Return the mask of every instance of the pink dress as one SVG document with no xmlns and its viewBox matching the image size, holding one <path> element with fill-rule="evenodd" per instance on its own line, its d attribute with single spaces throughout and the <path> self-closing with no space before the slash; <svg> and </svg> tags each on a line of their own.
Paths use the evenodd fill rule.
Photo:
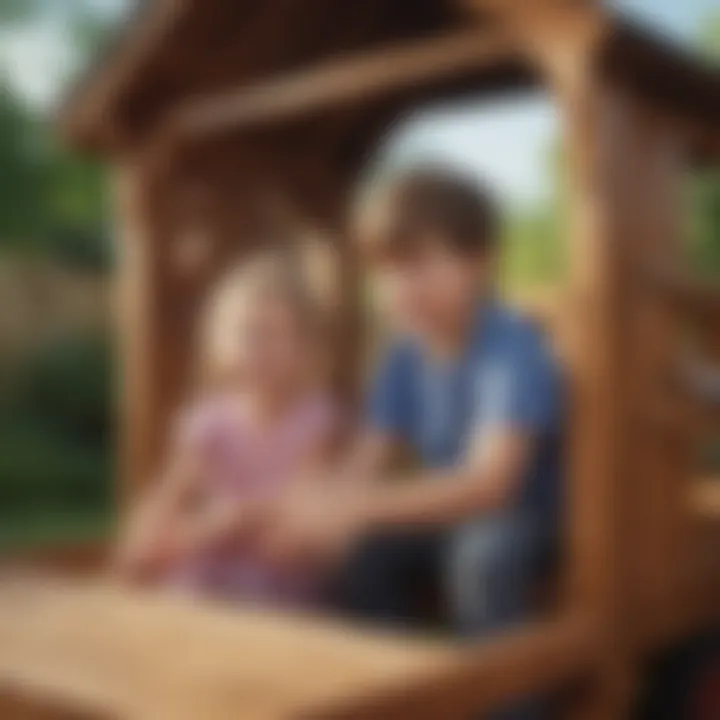
<svg viewBox="0 0 720 720">
<path fill-rule="evenodd" d="M 270 430 L 261 433 L 243 418 L 236 405 L 222 399 L 206 402 L 181 421 L 179 442 L 191 444 L 202 457 L 206 471 L 204 480 L 207 503 L 242 503 L 243 499 L 270 497 L 282 492 L 298 471 L 308 452 L 330 434 L 335 417 L 333 406 L 325 397 L 316 396 L 303 401 Z M 223 548 L 188 560 L 170 573 L 169 585 L 186 590 L 228 598 L 241 598 L 276 605 L 306 606 L 314 604 L 321 596 L 322 582 L 313 571 L 290 571 L 273 567 L 256 556 L 250 548 Z"/>
</svg>

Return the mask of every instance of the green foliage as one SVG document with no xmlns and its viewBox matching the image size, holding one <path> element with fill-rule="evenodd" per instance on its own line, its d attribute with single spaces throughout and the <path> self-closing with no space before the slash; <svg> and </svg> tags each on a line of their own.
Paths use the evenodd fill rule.
<svg viewBox="0 0 720 720">
<path fill-rule="evenodd" d="M 97 441 L 107 437 L 111 429 L 108 421 L 110 414 L 108 387 L 111 379 L 111 364 L 112 356 L 108 342 L 104 337 L 92 335 L 87 337 L 67 338 L 52 344 L 24 363 L 22 368 L 14 373 L 12 386 L 7 392 L 8 405 L 22 415 L 24 407 L 32 413 L 39 409 L 43 412 L 38 419 L 50 430 L 73 436 L 78 439 Z"/>
<path fill-rule="evenodd" d="M 534 206 L 520 209 L 509 215 L 505 231 L 502 276 L 508 286 L 518 289 L 528 289 L 526 287 L 556 285 L 562 281 L 566 272 L 567 246 L 568 234 L 565 220 L 567 213 L 567 192 L 561 143 L 556 142 L 548 153 L 550 196 Z"/>
<path fill-rule="evenodd" d="M 110 348 L 105 337 L 79 337 L 59 340 L 10 366 L 8 358 L 0 358 L 0 492 L 0 545 L 7 547 L 11 540 L 27 542 L 40 533 L 48 540 L 72 534 L 77 527 L 97 527 L 99 519 L 106 521 L 112 498 L 114 453 L 112 449 L 111 405 L 112 373 Z M 56 138 L 53 126 L 39 109 L 25 104 L 11 80 L 0 73 L 0 251 L 32 254 L 86 270 L 104 272 L 110 267 L 111 257 L 105 198 L 104 173 L 99 166 L 70 153 Z M 107 29 L 88 0 L 0 0 L 0 32 L 7 33 L 39 23 L 52 23 L 71 38 L 72 49 L 79 61 L 90 56 Z"/>
<path fill-rule="evenodd" d="M 694 171 L 689 184 L 689 194 L 687 200 L 689 211 L 690 260 L 695 270 L 706 276 L 720 278 L 720 166 Z M 699 49 L 715 64 L 720 60 L 720 13 L 713 13 L 703 24 L 699 45 Z"/>
<path fill-rule="evenodd" d="M 702 23 L 702 27 L 698 44 L 698 48 L 702 54 L 706 56 L 711 61 L 717 62 L 720 57 L 720 12 L 714 12 Z"/>
<path fill-rule="evenodd" d="M 0 174 L 0 243 L 19 245 L 40 235 L 42 223 L 38 221 L 38 209 L 41 205 L 43 182 L 41 168 L 41 155 L 37 127 L 30 114 L 22 105 L 7 84 L 0 84 L 0 166 L 3 170 Z"/>
<path fill-rule="evenodd" d="M 0 250 L 5 247 L 42 253 L 56 257 L 62 262 L 102 271 L 109 266 L 110 257 L 106 226 L 104 173 L 100 166 L 71 153 L 58 142 L 54 128 L 37 108 L 27 106 L 8 77 L 0 73 L 0 212 Z M 73 39 L 73 49 L 77 56 L 88 56 L 108 29 L 84 0 L 0 0 L 0 31 L 11 32 L 13 28 L 51 19 L 61 28 L 65 28 Z"/>
<path fill-rule="evenodd" d="M 101 337 L 82 337 L 63 340 L 44 349 L 18 367 L 5 368 L 4 382 L 0 396 L 0 517 L 22 511 L 31 515 L 44 512 L 49 508 L 70 509 L 81 507 L 103 508 L 107 506 L 112 496 L 112 386 L 111 352 L 106 339 Z"/>
<path fill-rule="evenodd" d="M 12 554 L 29 548 L 50 547 L 101 540 L 110 536 L 114 526 L 114 518 L 109 508 L 102 512 L 95 508 L 78 508 L 60 512 L 56 509 L 41 513 L 26 514 L 15 514 L 11 517 L 4 518 L 0 525 L 0 552 Z"/>
<path fill-rule="evenodd" d="M 720 168 L 716 167 L 695 172 L 689 183 L 687 203 L 689 210 L 688 216 L 689 251 L 690 261 L 695 271 L 705 276 L 720 277 Z"/>
<path fill-rule="evenodd" d="M 565 234 L 560 217 L 551 209 L 539 208 L 509 218 L 504 245 L 505 252 L 502 273 L 505 280 L 510 286 L 518 287 L 555 285 L 562 280 L 565 270 Z"/>
<path fill-rule="evenodd" d="M 23 105 L 9 86 L 0 84 L 0 231 L 0 246 L 42 252 L 74 265 L 101 270 L 107 268 L 110 258 L 106 229 L 103 173 L 99 166 L 71 155 L 57 144 L 50 134 L 48 128 Z"/>
<path fill-rule="evenodd" d="M 0 24 L 7 24 L 24 22 L 36 15 L 40 4 L 37 0 L 0 0 Z"/>
<path fill-rule="evenodd" d="M 0 518 L 6 513 L 14 515 L 19 511 L 35 514 L 49 508 L 104 507 L 109 497 L 111 469 L 108 456 L 100 446 L 84 444 L 55 433 L 47 432 L 44 428 L 20 424 L 7 424 L 0 436 Z"/>
</svg>

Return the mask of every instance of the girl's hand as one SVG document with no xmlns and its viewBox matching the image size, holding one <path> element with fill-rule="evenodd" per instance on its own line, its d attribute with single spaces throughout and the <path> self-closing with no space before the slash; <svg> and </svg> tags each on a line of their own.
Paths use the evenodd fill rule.
<svg viewBox="0 0 720 720">
<path fill-rule="evenodd" d="M 165 548 L 167 544 L 167 534 L 156 531 L 152 533 L 146 532 L 133 534 L 121 545 L 112 565 L 111 574 L 125 582 L 144 584 L 155 580 L 165 565 L 162 560 L 165 555 Z"/>
<path fill-rule="evenodd" d="M 171 539 L 170 554 L 176 557 L 185 557 L 247 542 L 252 529 L 256 513 L 250 502 L 236 503 L 219 502 L 194 513 L 178 526 L 175 536 Z"/>
</svg>

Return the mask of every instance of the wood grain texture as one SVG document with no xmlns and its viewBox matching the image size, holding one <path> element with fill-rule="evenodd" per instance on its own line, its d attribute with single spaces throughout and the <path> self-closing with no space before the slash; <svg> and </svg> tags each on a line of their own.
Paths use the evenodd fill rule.
<svg viewBox="0 0 720 720">
<path fill-rule="evenodd" d="M 632 645 L 629 612 L 632 567 L 628 553 L 637 524 L 631 471 L 633 382 L 630 362 L 630 328 L 628 309 L 629 198 L 624 195 L 624 175 L 632 155 L 633 132 L 631 109 L 619 94 L 593 76 L 580 73 L 564 83 L 562 101 L 566 115 L 572 197 L 568 329 L 569 361 L 573 393 L 570 418 L 569 473 L 568 601 L 574 612 L 587 614 L 600 624 L 604 644 L 601 667 L 592 688 L 572 717 L 605 719 L 624 717 L 632 701 L 635 658 Z"/>
<path fill-rule="evenodd" d="M 487 707 L 509 700 L 513 695 L 556 686 L 585 673 L 592 665 L 594 644 L 588 628 L 574 623 L 548 623 L 476 649 L 461 650 L 437 641 L 381 633 L 328 620 L 273 615 L 255 610 L 195 604 L 175 598 L 127 594 L 116 588 L 94 584 L 41 581 L 25 578 L 0 585 L 0 687 L 21 687 L 75 710 L 108 712 L 117 717 L 152 719 L 189 719 L 325 717 L 436 718 L 438 708 L 445 708 L 444 718 L 465 717 L 471 708 Z"/>
<path fill-rule="evenodd" d="M 296 73 L 269 79 L 260 84 L 211 97 L 195 99 L 175 110 L 165 127 L 170 136 L 190 139 L 194 136 L 235 128 L 243 129 L 253 125 L 280 121 L 350 103 L 365 102 L 424 83 L 451 78 L 456 74 L 518 54 L 507 37 L 497 32 L 471 30 L 407 44 L 398 44 L 353 58 L 345 58 Z"/>
</svg>

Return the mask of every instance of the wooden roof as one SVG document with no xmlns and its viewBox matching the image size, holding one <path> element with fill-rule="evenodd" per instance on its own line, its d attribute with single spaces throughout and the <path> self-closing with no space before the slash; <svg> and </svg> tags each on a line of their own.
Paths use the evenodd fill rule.
<svg viewBox="0 0 720 720">
<path fill-rule="evenodd" d="M 497 19 L 490 11 L 478 12 L 478 4 L 451 0 L 302 0 L 275 0 L 266 3 L 253 0 L 148 0 L 141 2 L 103 58 L 69 98 L 62 119 L 67 133 L 78 146 L 105 152 L 131 144 L 155 127 L 170 109 L 199 96 L 261 84 L 296 71 L 406 43 L 495 26 Z M 674 113 L 711 128 L 720 127 L 720 72 L 640 29 L 612 20 L 602 48 L 602 67 L 630 88 Z M 460 67 L 450 76 L 433 78 L 363 105 L 363 112 L 323 113 L 323 128 L 334 127 L 335 137 L 368 133 L 403 109 L 422 101 L 465 94 L 534 88 L 539 84 L 531 66 L 519 52 L 516 56 L 503 55 L 479 67 Z"/>
</svg>

